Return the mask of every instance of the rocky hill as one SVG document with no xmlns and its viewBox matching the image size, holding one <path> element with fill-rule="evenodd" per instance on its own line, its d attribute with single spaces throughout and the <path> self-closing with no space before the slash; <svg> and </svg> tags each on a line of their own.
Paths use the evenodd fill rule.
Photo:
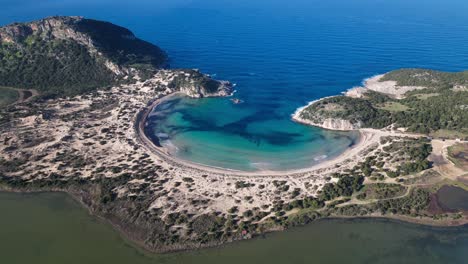
<svg viewBox="0 0 468 264">
<path fill-rule="evenodd" d="M 366 81 L 364 87 L 356 87 L 350 90 L 343 95 L 329 97 L 313 102 L 297 111 L 293 117 L 296 121 L 333 130 L 350 130 L 362 128 L 382 128 L 392 125 L 413 132 L 423 133 L 443 137 L 468 138 L 468 116 L 465 112 L 468 108 L 468 71 L 453 73 L 421 69 L 401 69 L 371 78 Z"/>
<path fill-rule="evenodd" d="M 49 93 L 61 95 L 75 95 L 101 87 L 111 85 L 129 75 L 147 76 L 159 68 L 167 66 L 167 57 L 164 51 L 152 44 L 139 39 L 130 31 L 122 27 L 106 22 L 78 17 L 51 17 L 28 23 L 15 23 L 0 28 L 0 86 L 37 89 L 43 93 Z"/>
</svg>

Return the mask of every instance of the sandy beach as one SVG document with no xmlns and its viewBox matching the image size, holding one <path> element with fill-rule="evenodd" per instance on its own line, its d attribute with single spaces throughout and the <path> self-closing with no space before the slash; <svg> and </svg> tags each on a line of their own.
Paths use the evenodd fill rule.
<svg viewBox="0 0 468 264">
<path fill-rule="evenodd" d="M 334 168 L 337 165 L 343 163 L 348 160 L 358 160 L 362 159 L 360 153 L 371 146 L 379 143 L 381 137 L 388 136 L 407 136 L 414 137 L 420 135 L 413 135 L 401 133 L 393 131 L 386 131 L 374 129 L 360 129 L 356 130 L 360 133 L 359 139 L 355 144 L 336 157 L 325 159 L 319 163 L 303 169 L 278 171 L 265 170 L 253 171 L 254 172 L 228 169 L 210 166 L 180 159 L 171 155 L 164 147 L 159 147 L 154 144 L 150 138 L 148 138 L 144 132 L 147 118 L 154 108 L 169 98 L 184 94 L 178 93 L 174 93 L 155 100 L 147 107 L 141 111 L 136 122 L 136 134 L 139 141 L 150 151 L 166 162 L 175 166 L 190 170 L 194 170 L 198 172 L 206 172 L 224 175 L 239 176 L 263 176 L 267 177 L 282 176 L 302 176 L 305 174 L 313 173 L 330 168 Z M 324 98 L 310 102 L 307 106 L 299 108 L 292 116 L 293 120 L 303 124 L 317 126 L 317 124 L 304 120 L 299 117 L 300 111 L 309 105 L 324 99 Z"/>
</svg>

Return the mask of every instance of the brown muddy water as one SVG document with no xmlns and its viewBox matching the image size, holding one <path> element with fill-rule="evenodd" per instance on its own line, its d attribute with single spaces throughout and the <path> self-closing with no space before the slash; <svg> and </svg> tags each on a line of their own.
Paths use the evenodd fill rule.
<svg viewBox="0 0 468 264">
<path fill-rule="evenodd" d="M 156 255 L 141 251 L 124 240 L 109 226 L 89 215 L 86 210 L 65 194 L 58 193 L 23 194 L 11 193 L 0 193 L 0 249 L 1 263 L 70 264 L 76 263 L 82 264 L 107 263 L 118 264 L 183 263 L 198 264 L 221 263 L 225 264 L 234 263 L 270 263 L 428 263 L 465 263 L 468 258 L 468 227 L 436 228 L 385 220 L 368 219 L 352 220 L 326 220 L 313 223 L 307 226 L 283 232 L 269 234 L 262 238 L 230 244 L 223 247 L 189 252 Z"/>
</svg>

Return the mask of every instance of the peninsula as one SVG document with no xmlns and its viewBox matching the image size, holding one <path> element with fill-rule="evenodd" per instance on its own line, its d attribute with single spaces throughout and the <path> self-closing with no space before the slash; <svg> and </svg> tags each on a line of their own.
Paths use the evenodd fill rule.
<svg viewBox="0 0 468 264">
<path fill-rule="evenodd" d="M 455 185 L 468 190 L 468 169 L 466 160 L 468 124 L 468 73 L 445 73 L 427 70 L 399 70 L 369 79 L 364 86 L 349 90 L 345 95 L 325 98 L 298 110 L 292 117 L 296 121 L 328 129 L 345 130 L 358 129 L 361 134 L 360 142 L 339 156 L 311 167 L 295 171 L 241 172 L 188 163 L 170 156 L 144 133 L 145 118 L 162 97 L 178 93 L 195 98 L 230 95 L 233 87 L 228 81 L 218 81 L 193 69 L 169 69 L 167 55 L 159 47 L 139 39 L 127 29 L 105 22 L 78 17 L 50 17 L 38 21 L 12 24 L 0 28 L 0 91 L 9 90 L 0 96 L 0 190 L 19 192 L 58 191 L 70 194 L 94 215 L 110 223 L 126 237 L 149 251 L 164 252 L 214 246 L 308 223 L 316 219 L 331 217 L 385 217 L 432 225 L 460 225 L 468 223 L 468 212 L 458 208 L 447 208 L 439 202 L 438 191 L 442 186 Z"/>
</svg>

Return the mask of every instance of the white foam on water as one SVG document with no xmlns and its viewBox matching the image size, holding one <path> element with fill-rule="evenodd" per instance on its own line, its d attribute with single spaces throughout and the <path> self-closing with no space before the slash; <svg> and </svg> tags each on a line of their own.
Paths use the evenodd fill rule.
<svg viewBox="0 0 468 264">
<path fill-rule="evenodd" d="M 325 155 L 322 155 L 314 157 L 314 161 L 320 161 L 326 159 L 328 156 L 324 154 Z"/>
<path fill-rule="evenodd" d="M 172 155 L 173 155 L 179 151 L 179 148 L 170 140 L 163 140 L 162 142 L 161 140 L 161 145 Z"/>
</svg>

